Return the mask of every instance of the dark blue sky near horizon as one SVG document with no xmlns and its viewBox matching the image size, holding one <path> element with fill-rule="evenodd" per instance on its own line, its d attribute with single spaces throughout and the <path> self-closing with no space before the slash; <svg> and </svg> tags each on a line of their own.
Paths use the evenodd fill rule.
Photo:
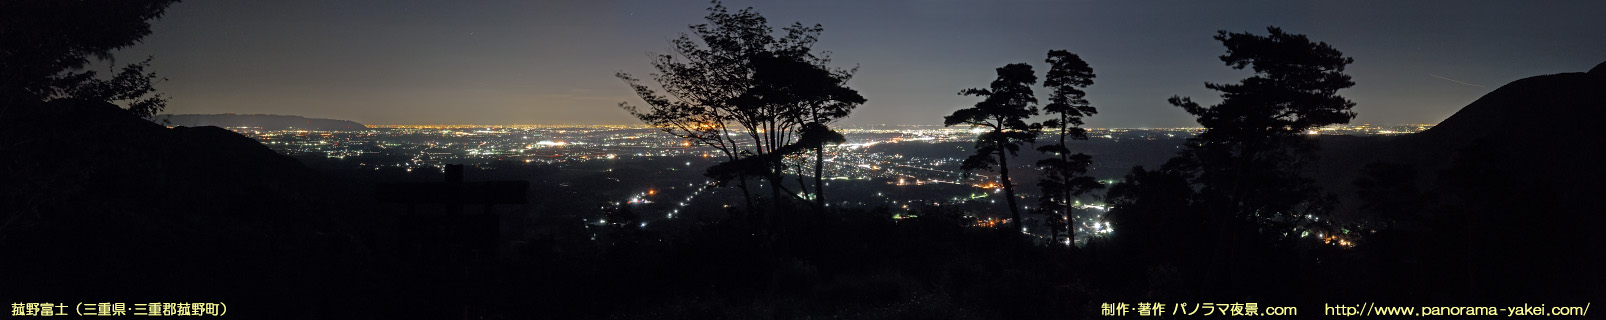
<svg viewBox="0 0 1606 320">
<path fill-rule="evenodd" d="M 1263 34 L 1269 25 L 1329 43 L 1356 61 L 1347 70 L 1358 85 L 1339 93 L 1358 103 L 1356 123 L 1435 123 L 1502 84 L 1533 75 L 1586 71 L 1605 60 L 1606 1 L 1236 1 L 1224 2 L 1140 1 L 908 1 L 727 1 L 732 10 L 752 6 L 776 27 L 798 22 L 826 27 L 815 50 L 830 50 L 836 67 L 860 67 L 850 86 L 869 99 L 844 124 L 940 124 L 942 117 L 977 100 L 955 94 L 962 89 L 987 86 L 998 66 L 1018 62 L 1032 63 L 1041 74 L 1048 49 L 1066 49 L 1088 61 L 1097 75 L 1088 97 L 1101 112 L 1087 120 L 1090 127 L 1196 127 L 1190 115 L 1164 101 L 1173 95 L 1189 96 L 1205 104 L 1220 100 L 1203 83 L 1237 81 L 1251 73 L 1228 68 L 1218 60 L 1225 48 L 1211 38 L 1217 30 Z M 638 124 L 616 104 L 641 101 L 613 75 L 617 70 L 647 77 L 650 54 L 669 50 L 669 40 L 703 20 L 707 1 L 507 1 L 485 2 L 361 1 L 185 1 L 171 7 L 142 44 L 116 54 L 124 62 L 155 56 L 153 70 L 168 79 L 157 88 L 171 97 L 166 113 L 269 113 L 352 120 L 369 124 Z"/>
</svg>

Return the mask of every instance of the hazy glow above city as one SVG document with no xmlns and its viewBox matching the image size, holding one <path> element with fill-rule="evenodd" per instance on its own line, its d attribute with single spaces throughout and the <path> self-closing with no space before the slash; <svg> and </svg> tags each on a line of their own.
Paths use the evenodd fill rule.
<svg viewBox="0 0 1606 320">
<path fill-rule="evenodd" d="M 1210 37 L 1218 30 L 1259 32 L 1272 25 L 1328 43 L 1356 59 L 1347 71 L 1358 85 L 1341 93 L 1357 103 L 1355 123 L 1436 123 L 1501 84 L 1532 75 L 1583 70 L 1598 63 L 1606 42 L 1586 41 L 1595 30 L 1606 30 L 1606 20 L 1594 18 L 1606 5 L 1595 1 L 1528 3 L 1481 1 L 1433 2 L 1302 2 L 1256 1 L 1218 3 L 1050 2 L 849 1 L 793 2 L 730 1 L 731 9 L 754 7 L 775 25 L 820 23 L 826 28 L 816 49 L 830 51 L 837 67 L 860 67 L 850 85 L 869 99 L 844 124 L 940 124 L 942 115 L 976 102 L 955 92 L 987 85 L 994 67 L 1021 61 L 1043 68 L 1043 51 L 1065 48 L 1089 61 L 1098 77 L 1087 92 L 1100 113 L 1088 119 L 1089 128 L 1156 128 L 1196 126 L 1191 117 L 1164 101 L 1173 94 L 1214 101 L 1204 82 L 1233 82 L 1249 73 L 1221 65 L 1221 45 Z M 475 3 L 423 2 L 192 1 L 172 5 L 141 44 L 118 53 L 124 61 L 154 55 L 154 69 L 167 79 L 157 87 L 172 98 L 166 113 L 267 113 L 350 120 L 376 124 L 637 124 L 617 103 L 640 101 L 613 73 L 620 71 L 646 76 L 651 52 L 667 52 L 670 39 L 702 20 L 707 1 L 583 1 Z"/>
</svg>

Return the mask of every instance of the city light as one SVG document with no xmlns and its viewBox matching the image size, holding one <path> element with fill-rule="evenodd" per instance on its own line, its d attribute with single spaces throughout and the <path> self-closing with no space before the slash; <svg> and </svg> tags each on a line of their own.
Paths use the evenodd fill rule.
<svg viewBox="0 0 1606 320">
<path fill-rule="evenodd" d="M 293 155 L 313 154 L 338 159 L 375 155 L 400 157 L 405 160 L 387 163 L 360 163 L 365 169 L 380 170 L 393 167 L 410 173 L 423 166 L 442 171 L 445 164 L 502 165 L 498 160 L 514 161 L 524 165 L 578 165 L 589 161 L 681 157 L 710 159 L 705 162 L 677 159 L 679 170 L 702 171 L 698 167 L 718 163 L 717 150 L 643 126 L 373 126 L 366 130 L 324 132 L 303 130 L 279 131 L 240 130 L 278 152 Z M 997 205 L 1004 188 L 996 178 L 985 175 L 965 175 L 958 167 L 963 157 L 935 157 L 905 152 L 886 152 L 879 146 L 897 144 L 922 144 L 970 142 L 981 129 L 929 126 L 871 127 L 857 128 L 851 126 L 839 128 L 849 141 L 826 149 L 821 173 L 834 182 L 878 181 L 914 192 L 889 196 L 882 188 L 868 194 L 901 211 L 914 210 L 917 203 L 933 206 Z M 670 219 L 680 216 L 680 209 L 693 207 L 695 199 L 713 187 L 707 182 L 659 181 L 652 184 L 685 183 L 687 188 L 699 188 L 685 193 L 642 185 L 638 191 L 611 202 L 614 207 L 633 206 L 632 210 L 656 211 L 652 216 Z M 1094 129 L 1088 129 L 1092 139 L 1182 139 L 1198 133 L 1200 128 L 1144 129 Z M 1116 229 L 1100 215 L 1109 208 L 1102 204 L 1076 203 L 1075 207 L 1089 215 L 1076 218 L 1079 238 L 1108 236 Z M 1427 125 L 1385 127 L 1369 125 L 1318 128 L 1306 134 L 1384 135 L 1417 132 L 1432 127 Z M 921 185 L 959 185 L 981 189 L 961 196 L 937 194 L 925 195 Z M 665 207 L 654 206 L 654 198 L 665 192 L 676 200 Z M 876 203 L 859 200 L 828 204 L 832 206 L 872 206 Z M 799 199 L 813 199 L 812 189 L 791 189 Z M 974 226 L 992 228 L 1003 221 L 979 220 Z M 1352 239 L 1333 239 L 1332 243 L 1342 246 L 1353 246 Z M 801 154 L 797 160 L 810 164 L 813 154 Z M 731 202 L 714 202 L 709 205 L 731 208 Z M 1020 193 L 1018 198 L 1029 201 L 1036 195 Z M 1098 180 L 1108 186 L 1119 180 L 1106 178 Z M 1307 238 L 1311 231 L 1295 230 Z M 1330 236 L 1321 232 L 1316 239 L 1326 239 Z M 1308 220 L 1319 221 L 1321 217 L 1305 216 Z M 613 166 L 601 170 L 613 173 Z"/>
</svg>

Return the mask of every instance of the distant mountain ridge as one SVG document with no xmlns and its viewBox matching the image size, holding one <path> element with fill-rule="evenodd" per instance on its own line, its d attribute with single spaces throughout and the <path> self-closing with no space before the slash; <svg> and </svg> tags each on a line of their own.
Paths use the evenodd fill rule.
<svg viewBox="0 0 1606 320">
<path fill-rule="evenodd" d="M 287 130 L 294 129 L 317 130 L 367 130 L 367 126 L 353 121 L 332 119 L 312 118 L 290 115 L 256 114 L 228 114 L 166 114 L 154 116 L 152 120 L 160 124 L 175 126 L 195 127 L 206 126 L 229 127 L 253 127 L 265 130 Z"/>
</svg>

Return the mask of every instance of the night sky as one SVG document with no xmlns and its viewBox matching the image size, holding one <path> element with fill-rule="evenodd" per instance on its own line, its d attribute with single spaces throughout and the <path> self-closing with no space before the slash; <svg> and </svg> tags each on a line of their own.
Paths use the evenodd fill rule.
<svg viewBox="0 0 1606 320">
<path fill-rule="evenodd" d="M 1067 49 L 1088 61 L 1098 75 L 1088 97 L 1101 112 L 1088 120 L 1090 127 L 1196 127 L 1190 116 L 1164 101 L 1172 95 L 1191 96 L 1204 104 L 1219 101 L 1203 82 L 1234 82 L 1250 72 L 1226 68 L 1217 58 L 1225 49 L 1211 37 L 1218 30 L 1263 34 L 1270 24 L 1329 43 L 1356 60 L 1347 71 L 1358 85 L 1340 93 L 1358 103 L 1356 123 L 1436 123 L 1499 85 L 1533 75 L 1585 71 L 1606 59 L 1605 1 L 1290 1 L 728 1 L 727 8 L 754 7 L 777 27 L 797 21 L 826 27 L 816 50 L 831 50 L 835 66 L 861 68 L 850 84 L 868 99 L 845 124 L 941 124 L 941 116 L 974 103 L 974 98 L 955 95 L 961 89 L 986 86 L 994 76 L 993 69 L 1012 62 L 1031 62 L 1041 74 L 1048 49 Z M 613 73 L 623 71 L 647 77 L 650 53 L 668 51 L 670 39 L 703 19 L 707 1 L 632 1 L 458 2 L 448 1 L 188 1 L 172 6 L 141 45 L 119 52 L 120 63 L 155 55 L 154 70 L 169 80 L 157 86 L 171 97 L 167 113 L 270 113 L 353 120 L 368 124 L 638 124 L 616 104 L 641 102 Z"/>
</svg>

